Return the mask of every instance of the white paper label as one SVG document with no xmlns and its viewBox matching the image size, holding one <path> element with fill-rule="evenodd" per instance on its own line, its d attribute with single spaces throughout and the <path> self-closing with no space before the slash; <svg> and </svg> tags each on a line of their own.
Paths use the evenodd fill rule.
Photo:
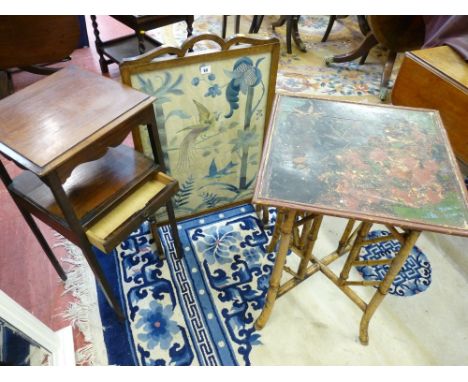
<svg viewBox="0 0 468 382">
<path fill-rule="evenodd" d="M 201 65 L 200 68 L 200 73 L 203 74 L 207 74 L 211 73 L 211 66 L 209 65 Z"/>
</svg>

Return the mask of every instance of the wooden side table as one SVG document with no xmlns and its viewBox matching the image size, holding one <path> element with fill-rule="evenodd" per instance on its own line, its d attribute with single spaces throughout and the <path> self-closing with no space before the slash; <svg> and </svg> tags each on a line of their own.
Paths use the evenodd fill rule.
<svg viewBox="0 0 468 382">
<path fill-rule="evenodd" d="M 187 37 L 192 36 L 194 15 L 128 15 L 110 16 L 130 28 L 134 30 L 134 34 L 106 41 L 101 41 L 97 20 L 95 15 L 91 15 L 93 30 L 95 37 L 95 43 L 96 49 L 99 55 L 99 61 L 102 73 L 108 73 L 108 64 L 113 63 L 121 64 L 124 58 L 128 58 L 137 56 L 162 45 L 162 43 L 148 35 L 144 32 L 182 21 L 185 21 L 187 25 Z"/>
<path fill-rule="evenodd" d="M 0 176 L 61 278 L 65 279 L 65 274 L 33 220 L 31 214 L 43 221 L 72 242 L 80 247 L 110 304 L 121 320 L 125 317 L 92 249 L 92 244 L 105 252 L 109 252 L 161 206 L 166 206 L 178 255 L 182 254 L 170 197 L 178 191 L 178 182 L 163 173 L 164 168 L 152 105 L 154 98 L 106 78 L 71 66 L 64 69 L 0 101 L 0 152 L 25 170 L 12 180 L 4 167 L 0 164 Z M 150 159 L 121 143 L 133 128 L 139 125 L 147 125 L 155 160 Z"/>
</svg>

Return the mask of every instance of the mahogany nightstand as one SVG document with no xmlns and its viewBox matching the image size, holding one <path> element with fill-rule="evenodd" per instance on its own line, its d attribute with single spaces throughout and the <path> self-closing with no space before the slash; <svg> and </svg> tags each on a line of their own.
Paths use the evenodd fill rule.
<svg viewBox="0 0 468 382">
<path fill-rule="evenodd" d="M 0 153 L 25 170 L 12 180 L 4 167 L 0 162 L 0 177 L 61 278 L 65 281 L 66 275 L 33 220 L 31 214 L 43 221 L 72 242 L 79 246 L 99 282 L 106 297 L 120 319 L 125 318 L 120 305 L 113 293 L 92 249 L 93 245 L 107 253 L 121 242 L 145 220 L 150 219 L 159 207 L 166 206 L 177 252 L 181 256 L 180 243 L 170 197 L 178 191 L 178 182 L 163 173 L 164 169 L 153 109 L 154 98 L 109 79 L 71 66 L 64 69 L 0 101 Z M 155 160 L 146 157 L 128 146 L 121 144 L 132 129 L 139 125 L 147 125 Z"/>
</svg>

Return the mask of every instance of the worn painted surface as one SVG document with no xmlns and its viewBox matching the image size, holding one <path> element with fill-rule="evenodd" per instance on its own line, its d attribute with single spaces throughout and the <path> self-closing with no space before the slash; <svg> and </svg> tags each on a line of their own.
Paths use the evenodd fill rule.
<svg viewBox="0 0 468 382">
<path fill-rule="evenodd" d="M 459 179 L 455 174 L 454 161 L 448 150 L 447 141 L 435 112 L 404 109 L 285 96 L 279 96 L 264 176 L 259 192 L 259 198 L 279 200 L 369 216 L 461 229 L 468 229 L 468 214 L 467 203 Z"/>
</svg>

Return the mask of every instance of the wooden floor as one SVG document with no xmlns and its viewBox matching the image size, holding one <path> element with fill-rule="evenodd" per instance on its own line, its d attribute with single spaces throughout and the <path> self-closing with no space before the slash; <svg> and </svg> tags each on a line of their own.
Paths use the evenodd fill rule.
<svg viewBox="0 0 468 382">
<path fill-rule="evenodd" d="M 64 289 L 61 281 L 32 233 L 3 185 L 0 182 L 0 289 L 52 329 L 57 330 L 70 324 L 61 317 L 72 297 L 62 295 Z M 94 37 L 90 23 L 89 17 L 87 17 L 88 35 L 91 47 L 78 49 L 73 52 L 71 61 L 57 65 L 63 66 L 72 64 L 100 74 L 97 54 L 94 48 Z M 98 16 L 102 39 L 107 39 L 130 33 L 131 30 L 106 16 Z M 43 76 L 18 71 L 13 74 L 13 80 L 15 92 L 43 78 Z M 39 226 L 50 246 L 58 242 L 53 230 L 39 221 Z M 2 157 L 1 159 L 12 177 L 21 171 L 12 163 Z M 119 73 L 117 65 L 110 65 L 109 77 L 119 79 Z M 65 254 L 65 250 L 59 247 L 54 249 L 57 258 L 61 259 Z M 78 333 L 75 333 L 75 346 L 79 347 L 82 341 Z M 67 264 L 62 263 L 66 269 Z"/>
</svg>

